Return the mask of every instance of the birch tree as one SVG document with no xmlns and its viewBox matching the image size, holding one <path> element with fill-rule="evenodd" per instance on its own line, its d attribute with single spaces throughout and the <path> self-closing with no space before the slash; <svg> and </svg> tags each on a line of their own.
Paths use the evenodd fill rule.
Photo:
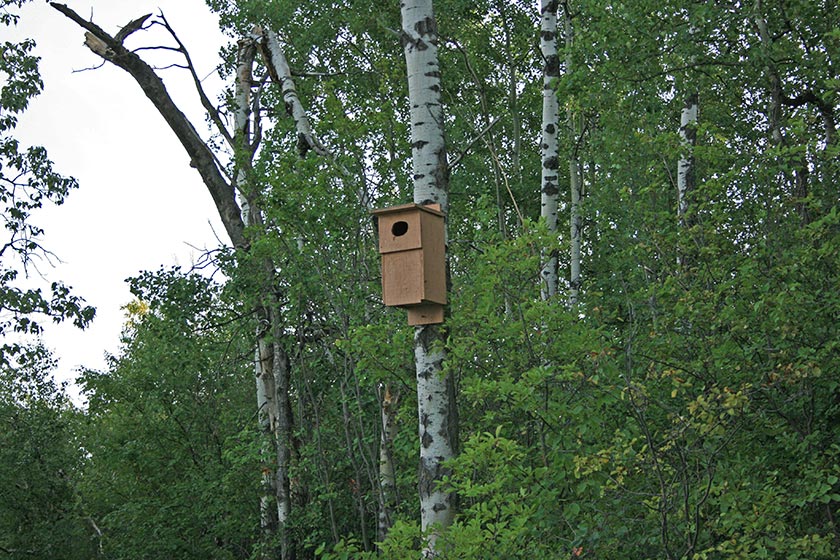
<svg viewBox="0 0 840 560">
<path fill-rule="evenodd" d="M 696 160 L 694 152 L 697 139 L 697 128 L 699 108 L 699 94 L 691 83 L 686 88 L 685 100 L 681 111 L 679 133 L 681 151 L 677 166 L 677 217 L 680 224 L 684 229 L 689 225 L 687 215 L 689 211 L 690 199 L 696 187 Z M 694 50 L 697 30 L 689 14 L 688 48 Z M 685 256 L 682 252 L 677 255 L 678 264 L 686 265 Z M 696 64 L 697 58 L 693 55 L 689 57 L 689 66 Z M 685 82 L 690 82 L 688 77 Z"/>
<path fill-rule="evenodd" d="M 679 131 L 680 141 L 682 149 L 678 163 L 677 178 L 677 212 L 680 222 L 684 224 L 689 208 L 689 197 L 695 186 L 696 177 L 695 160 L 693 152 L 696 141 L 696 130 L 699 108 L 698 93 L 692 93 L 686 96 L 684 105 L 682 109 Z"/>
<path fill-rule="evenodd" d="M 541 216 L 545 221 L 548 231 L 552 233 L 557 232 L 559 181 L 558 176 L 559 162 L 558 149 L 559 105 L 554 86 L 559 76 L 559 59 L 557 47 L 557 22 L 558 0 L 541 0 L 541 8 L 540 46 L 544 64 L 542 121 L 540 150 L 542 162 L 541 173 Z M 555 250 L 542 258 L 545 262 L 541 272 L 544 284 L 542 294 L 544 299 L 552 297 L 556 294 L 558 286 L 558 257 Z"/>
<path fill-rule="evenodd" d="M 571 150 L 569 158 L 570 212 L 570 280 L 569 302 L 572 307 L 578 303 L 581 281 L 581 231 L 582 223 L 580 206 L 583 188 L 579 150 L 582 141 L 579 123 L 581 117 L 570 105 L 567 109 L 568 131 L 571 142 Z M 574 71 L 573 49 L 574 27 L 571 0 L 564 2 L 564 29 L 565 35 L 566 65 L 565 72 L 570 74 Z"/>
<path fill-rule="evenodd" d="M 437 27 L 431 0 L 403 0 L 400 5 L 402 26 L 401 37 L 406 63 L 409 95 L 414 201 L 417 205 L 438 204 L 445 216 L 449 211 L 448 189 L 449 173 L 444 136 L 444 121 L 440 94 L 441 79 L 437 45 L 438 40 Z M 445 331 L 441 325 L 423 325 L 415 327 L 414 348 L 417 383 L 420 454 L 419 486 L 421 527 L 424 532 L 430 531 L 425 552 L 426 557 L 434 556 L 438 531 L 450 525 L 454 517 L 453 495 L 439 486 L 447 471 L 443 463 L 455 456 L 457 445 L 457 412 L 455 407 L 454 378 L 444 370 L 445 350 Z"/>
</svg>

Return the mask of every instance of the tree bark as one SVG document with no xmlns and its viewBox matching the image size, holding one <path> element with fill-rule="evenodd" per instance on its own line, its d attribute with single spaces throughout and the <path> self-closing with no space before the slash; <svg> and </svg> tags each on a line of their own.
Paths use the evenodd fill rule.
<svg viewBox="0 0 840 560">
<path fill-rule="evenodd" d="M 393 523 L 395 510 L 398 505 L 395 467 L 393 457 L 393 445 L 397 432 L 396 416 L 399 402 L 399 390 L 391 388 L 390 384 L 385 384 L 379 391 L 381 426 L 379 454 L 379 504 L 377 537 L 379 542 L 384 540 Z"/>
<path fill-rule="evenodd" d="M 696 177 L 694 149 L 696 142 L 696 130 L 699 108 L 698 93 L 688 95 L 681 113 L 681 119 L 679 133 L 682 152 L 678 161 L 677 180 L 677 213 L 681 224 L 685 225 L 685 217 L 689 207 L 689 197 L 695 187 Z"/>
<path fill-rule="evenodd" d="M 570 279 L 569 302 L 570 306 L 574 306 L 578 303 L 581 280 L 581 233 L 582 222 L 580 212 L 580 203 L 582 195 L 582 179 L 580 167 L 579 145 L 581 141 L 579 137 L 578 116 L 570 107 L 567 112 L 572 149 L 569 160 L 570 192 Z M 568 0 L 564 5 L 564 23 L 566 54 L 566 72 L 571 74 L 573 67 L 573 56 L 572 52 L 573 38 L 573 23 Z"/>
<path fill-rule="evenodd" d="M 418 204 L 439 204 L 444 215 L 448 215 L 448 186 L 449 174 L 444 136 L 443 114 L 440 96 L 441 86 L 437 48 L 437 27 L 431 0 L 402 0 L 401 5 L 401 38 L 407 69 L 412 155 L 414 202 Z M 420 449 L 419 487 L 421 526 L 427 537 L 424 555 L 429 558 L 435 555 L 436 542 L 441 530 L 449 526 L 454 518 L 454 495 L 438 485 L 447 473 L 444 462 L 455 457 L 457 445 L 457 415 L 453 376 L 443 371 L 445 339 L 444 330 L 440 324 L 415 327 L 414 346 L 417 384 Z"/>
<path fill-rule="evenodd" d="M 554 234 L 557 230 L 558 218 L 558 170 L 559 166 L 558 147 L 559 104 L 553 85 L 559 75 L 559 60 L 557 48 L 557 14 L 558 4 L 557 0 L 541 0 L 541 11 L 540 47 L 544 62 L 543 85 L 543 104 L 541 138 L 541 216 L 545 221 L 548 231 Z M 555 296 L 558 288 L 558 257 L 556 249 L 542 259 L 544 263 L 541 273 L 543 281 L 542 294 L 543 300 Z"/>
</svg>

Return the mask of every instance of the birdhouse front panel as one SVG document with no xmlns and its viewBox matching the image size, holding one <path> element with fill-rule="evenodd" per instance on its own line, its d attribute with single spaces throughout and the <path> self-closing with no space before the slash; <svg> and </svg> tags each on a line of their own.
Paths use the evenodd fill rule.
<svg viewBox="0 0 840 560">
<path fill-rule="evenodd" d="M 418 249 L 422 249 L 422 236 L 421 213 L 414 208 L 406 210 L 398 210 L 392 213 L 379 216 L 379 233 L 380 253 L 384 254 L 394 252 Z"/>
</svg>

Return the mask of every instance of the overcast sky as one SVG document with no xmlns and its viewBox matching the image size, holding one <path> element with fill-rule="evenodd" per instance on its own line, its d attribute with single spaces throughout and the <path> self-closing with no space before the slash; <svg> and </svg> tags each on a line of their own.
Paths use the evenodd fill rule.
<svg viewBox="0 0 840 560">
<path fill-rule="evenodd" d="M 81 185 L 62 206 L 40 211 L 33 220 L 47 231 L 43 243 L 63 261 L 54 268 L 41 267 L 48 280 L 62 280 L 98 309 L 93 327 L 83 332 L 67 324 L 48 328 L 46 342 L 60 360 L 58 377 L 71 380 L 79 367 L 103 368 L 105 352 L 116 352 L 124 315 L 120 308 L 132 299 L 124 279 L 143 271 L 171 265 L 190 266 L 200 254 L 194 248 L 217 248 L 216 233 L 224 239 L 224 231 L 212 202 L 196 171 L 189 167 L 189 158 L 149 101 L 127 74 L 110 64 L 95 70 L 77 72 L 100 62 L 83 44 L 85 31 L 41 0 L 34 0 L 23 9 L 16 35 L 36 38 L 45 90 L 22 116 L 16 135 L 24 145 L 44 145 L 59 172 L 76 177 Z M 225 41 L 215 18 L 201 0 L 66 0 L 66 4 L 112 34 L 137 16 L 162 11 L 189 50 L 210 98 L 216 100 L 222 84 L 214 72 L 220 47 Z M 162 72 L 167 88 L 201 133 L 206 131 L 202 112 L 186 72 L 173 69 Z M 162 43 L 161 31 L 137 32 L 125 42 L 131 48 Z"/>
</svg>

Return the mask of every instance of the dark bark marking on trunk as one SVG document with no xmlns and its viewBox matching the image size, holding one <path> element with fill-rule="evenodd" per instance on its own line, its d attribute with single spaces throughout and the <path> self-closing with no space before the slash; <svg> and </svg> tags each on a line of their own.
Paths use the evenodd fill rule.
<svg viewBox="0 0 840 560">
<path fill-rule="evenodd" d="M 429 448 L 429 447 L 433 442 L 434 441 L 431 435 L 426 431 L 425 431 L 422 436 L 421 440 L 421 444 L 423 448 Z"/>
<path fill-rule="evenodd" d="M 430 35 L 434 37 L 437 35 L 437 28 L 435 19 L 430 17 L 426 17 L 415 24 L 414 29 L 421 37 Z"/>
<path fill-rule="evenodd" d="M 555 54 L 547 56 L 545 63 L 545 71 L 546 75 L 552 78 L 557 78 L 560 74 L 560 69 L 559 56 Z"/>
<path fill-rule="evenodd" d="M 542 192 L 549 196 L 553 196 L 559 194 L 559 190 L 555 181 L 546 180 L 545 184 L 542 190 Z"/>
</svg>

